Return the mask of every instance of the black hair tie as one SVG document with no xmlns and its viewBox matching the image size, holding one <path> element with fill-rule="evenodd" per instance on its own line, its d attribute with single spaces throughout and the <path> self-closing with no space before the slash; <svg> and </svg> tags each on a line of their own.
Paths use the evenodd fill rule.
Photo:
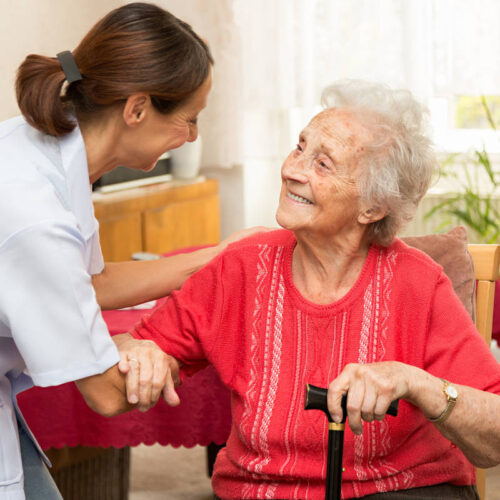
<svg viewBox="0 0 500 500">
<path fill-rule="evenodd" d="M 82 80 L 82 76 L 79 70 L 71 51 L 64 51 L 57 54 L 57 59 L 58 59 L 66 78 L 67 82 L 70 83 L 77 81 Z"/>
</svg>

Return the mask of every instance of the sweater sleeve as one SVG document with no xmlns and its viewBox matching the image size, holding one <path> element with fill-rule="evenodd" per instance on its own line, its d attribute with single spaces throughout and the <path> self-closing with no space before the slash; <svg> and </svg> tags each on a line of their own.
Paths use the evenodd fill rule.
<svg viewBox="0 0 500 500">
<path fill-rule="evenodd" d="M 495 358 L 477 330 L 469 315 L 454 292 L 450 280 L 442 273 L 437 282 L 431 306 L 425 352 L 425 369 L 432 374 L 456 383 L 495 393 L 500 395 L 500 365 Z"/>
<path fill-rule="evenodd" d="M 213 363 L 215 354 L 215 348 L 219 336 L 220 318 L 224 303 L 224 284 L 222 278 L 223 263 L 219 256 L 188 279 L 180 290 L 172 292 L 165 303 L 149 315 L 145 315 L 130 333 L 136 338 L 152 340 L 167 353 L 173 356 L 183 364 L 181 371 L 181 377 L 192 375 L 212 362 L 218 369 L 217 363 Z"/>
</svg>

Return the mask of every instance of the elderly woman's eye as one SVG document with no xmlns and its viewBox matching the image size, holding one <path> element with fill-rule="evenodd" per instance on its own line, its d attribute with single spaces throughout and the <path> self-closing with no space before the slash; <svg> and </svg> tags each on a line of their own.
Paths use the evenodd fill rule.
<svg viewBox="0 0 500 500">
<path fill-rule="evenodd" d="M 189 124 L 193 125 L 197 125 L 198 120 L 197 116 L 196 118 L 194 118 L 190 120 L 189 119 Z"/>
<path fill-rule="evenodd" d="M 296 150 L 300 152 L 304 151 L 303 150 L 302 146 L 299 144 L 296 145 Z"/>
</svg>

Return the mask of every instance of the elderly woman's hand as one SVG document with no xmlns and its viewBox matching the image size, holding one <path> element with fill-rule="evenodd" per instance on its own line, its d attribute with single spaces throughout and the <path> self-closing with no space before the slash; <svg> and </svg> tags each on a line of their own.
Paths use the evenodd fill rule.
<svg viewBox="0 0 500 500">
<path fill-rule="evenodd" d="M 146 411 L 156 404 L 162 392 L 167 403 L 171 406 L 176 406 L 181 402 L 175 390 L 175 386 L 179 385 L 179 364 L 175 359 L 165 353 L 152 341 L 135 339 L 127 333 L 112 337 L 118 348 L 121 359 L 118 366 L 120 372 L 126 375 L 126 387 L 127 399 L 130 404 L 137 404 L 139 411 Z"/>
<path fill-rule="evenodd" d="M 327 400 L 329 412 L 334 420 L 339 423 L 342 419 L 341 398 L 348 392 L 347 403 L 348 422 L 354 434 L 361 434 L 363 429 L 362 420 L 369 422 L 383 419 L 391 402 L 397 399 L 403 398 L 408 399 L 410 395 L 410 387 L 418 375 L 417 368 L 395 361 L 367 364 L 348 364 L 336 379 L 329 384 Z"/>
</svg>

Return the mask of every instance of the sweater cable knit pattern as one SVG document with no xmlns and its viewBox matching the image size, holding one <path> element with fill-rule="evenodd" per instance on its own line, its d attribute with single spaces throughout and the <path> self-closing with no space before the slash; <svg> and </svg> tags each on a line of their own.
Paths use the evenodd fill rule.
<svg viewBox="0 0 500 500">
<path fill-rule="evenodd" d="M 281 260 L 283 249 L 278 247 L 274 259 L 272 272 L 270 296 L 267 310 L 263 356 L 264 361 L 263 374 L 256 414 L 253 424 L 250 439 L 253 449 L 258 451 L 258 455 L 254 459 L 247 463 L 243 460 L 239 462 L 242 467 L 257 474 L 253 477 L 264 477 L 268 479 L 267 475 L 263 473 L 263 468 L 269 461 L 269 454 L 267 436 L 270 418 L 271 418 L 279 373 L 279 354 L 272 349 L 274 343 L 280 339 L 281 333 L 281 323 L 283 306 L 284 290 L 279 293 L 278 284 L 282 284 L 280 277 Z M 242 498 L 251 498 L 256 497 L 252 492 L 254 484 L 247 482 L 242 492 Z M 281 319 L 276 313 L 281 310 Z M 275 326 L 274 333 L 272 326 L 274 321 Z"/>
<path fill-rule="evenodd" d="M 388 249 L 372 245 L 357 281 L 346 295 L 332 304 L 318 305 L 306 300 L 294 285 L 292 273 L 292 258 L 296 240 L 289 231 L 276 231 L 237 242 L 188 280 L 180 291 L 172 293 L 169 300 L 131 332 L 135 337 L 155 340 L 161 348 L 181 361 L 183 376 L 192 374 L 209 362 L 215 366 L 222 380 L 232 391 L 232 430 L 226 446 L 219 452 L 212 480 L 215 493 L 223 499 L 323 499 L 326 472 L 328 427 L 323 412 L 304 411 L 304 388 L 306 383 L 326 387 L 348 363 L 368 363 L 393 360 L 413 365 L 455 382 L 500 394 L 500 368 L 451 288 L 451 284 L 438 265 L 418 251 L 397 240 Z M 400 401 L 398 417 L 364 424 L 363 435 L 355 436 L 346 426 L 344 450 L 343 498 L 347 499 L 377 493 L 445 483 L 464 485 L 475 483 L 474 469 L 461 453 L 428 422 L 419 410 L 405 401 Z M 471 351 L 478 362 L 474 366 L 469 363 Z"/>
<path fill-rule="evenodd" d="M 252 318 L 251 340 L 250 347 L 250 375 L 247 389 L 244 399 L 244 409 L 241 421 L 240 430 L 240 438 L 250 451 L 246 438 L 249 433 L 253 437 L 256 434 L 248 432 L 253 403 L 256 397 L 256 388 L 258 368 L 258 358 L 259 346 L 258 337 L 261 327 L 262 317 L 262 313 L 264 306 L 264 295 L 270 258 L 271 250 L 267 245 L 259 245 L 259 251 L 256 276 L 256 287 L 255 300 Z M 248 455 L 243 455 L 240 461 L 241 467 L 248 459 Z"/>
</svg>

